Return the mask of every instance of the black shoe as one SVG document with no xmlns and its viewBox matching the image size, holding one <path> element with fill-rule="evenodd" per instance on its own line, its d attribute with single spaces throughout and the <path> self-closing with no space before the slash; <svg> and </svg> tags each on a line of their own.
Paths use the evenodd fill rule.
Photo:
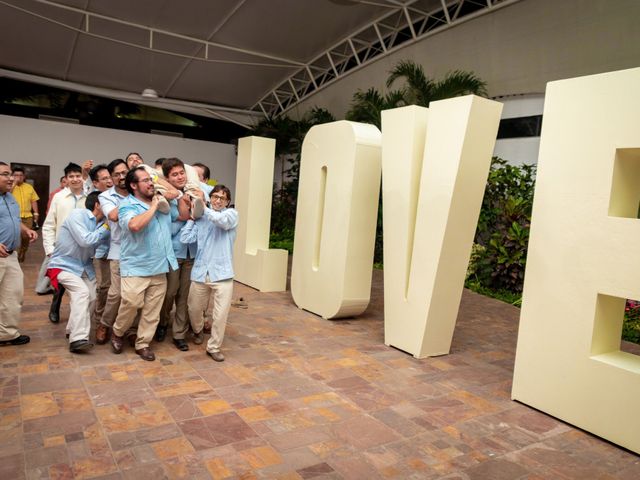
<svg viewBox="0 0 640 480">
<path fill-rule="evenodd" d="M 165 326 L 159 325 L 156 330 L 154 337 L 157 342 L 162 342 L 165 340 L 167 331 L 167 327 Z"/>
<path fill-rule="evenodd" d="M 70 352 L 77 353 L 83 352 L 88 350 L 92 348 L 94 345 L 87 339 L 82 339 L 80 340 L 74 341 L 70 343 L 69 348 Z"/>
<path fill-rule="evenodd" d="M 181 351 L 188 351 L 189 349 L 187 342 L 183 339 L 175 339 L 174 337 L 173 341 L 174 345 Z"/>
<path fill-rule="evenodd" d="M 61 284 L 58 289 L 53 296 L 49 314 L 49 320 L 53 323 L 58 323 L 60 319 L 60 308 L 65 289 Z"/>
<path fill-rule="evenodd" d="M 26 335 L 20 335 L 14 339 L 10 340 L 0 341 L 0 346 L 21 345 L 26 344 L 30 342 L 30 337 Z"/>
</svg>

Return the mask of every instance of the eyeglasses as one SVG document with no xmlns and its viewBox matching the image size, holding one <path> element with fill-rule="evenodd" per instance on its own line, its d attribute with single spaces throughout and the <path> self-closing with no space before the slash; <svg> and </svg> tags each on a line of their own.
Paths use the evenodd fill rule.
<svg viewBox="0 0 640 480">
<path fill-rule="evenodd" d="M 0 176 L 8 177 L 10 178 L 14 176 L 14 174 L 10 172 L 2 172 L 4 173 L 0 173 Z"/>
<path fill-rule="evenodd" d="M 225 201 L 229 200 L 225 197 L 227 196 L 214 195 L 211 195 L 211 199 L 214 201 Z"/>
<path fill-rule="evenodd" d="M 116 178 L 123 177 L 121 178 L 126 177 L 127 173 L 126 171 L 124 172 L 115 172 L 111 175 Z"/>
</svg>

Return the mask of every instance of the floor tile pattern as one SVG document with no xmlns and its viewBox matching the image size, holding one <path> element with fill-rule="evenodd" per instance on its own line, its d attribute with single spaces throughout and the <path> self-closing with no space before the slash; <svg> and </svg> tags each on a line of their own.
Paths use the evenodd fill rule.
<svg viewBox="0 0 640 480">
<path fill-rule="evenodd" d="M 371 305 L 360 318 L 329 322 L 295 307 L 289 292 L 263 294 L 236 283 L 234 297 L 244 296 L 248 309 L 232 308 L 224 348 L 227 361 L 217 364 L 205 355 L 204 347 L 191 344 L 189 352 L 179 352 L 169 341 L 152 345 L 158 360 L 145 363 L 128 347 L 122 355 L 113 355 L 108 345 L 95 347 L 89 354 L 69 354 L 65 334 L 68 300 L 63 304 L 61 324 L 53 325 L 47 319 L 50 297 L 34 295 L 33 286 L 42 249 L 31 248 L 24 269 L 27 286 L 20 330 L 33 338 L 28 346 L 0 348 L 0 479 L 283 479 L 456 479 L 465 480 L 608 479 L 631 480 L 640 478 L 640 457 L 510 399 L 519 310 L 465 290 L 450 355 L 421 360 L 384 345 L 382 273 L 375 270 Z"/>
</svg>

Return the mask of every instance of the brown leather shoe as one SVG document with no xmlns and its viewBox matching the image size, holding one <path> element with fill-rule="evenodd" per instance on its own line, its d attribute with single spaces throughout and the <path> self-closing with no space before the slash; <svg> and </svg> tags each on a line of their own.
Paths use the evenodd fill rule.
<svg viewBox="0 0 640 480">
<path fill-rule="evenodd" d="M 153 352 L 148 348 L 150 347 L 145 347 L 143 348 L 138 350 L 138 349 L 135 350 L 136 354 L 138 354 L 143 360 L 148 361 L 153 361 L 155 360 L 155 356 Z"/>
<path fill-rule="evenodd" d="M 115 354 L 119 354 L 122 353 L 123 347 L 123 337 L 116 335 L 115 332 L 111 335 L 111 343 L 112 349 Z"/>
<path fill-rule="evenodd" d="M 96 343 L 100 345 L 105 344 L 107 341 L 109 337 L 109 327 L 106 326 L 101 323 L 97 325 L 96 332 Z"/>
</svg>

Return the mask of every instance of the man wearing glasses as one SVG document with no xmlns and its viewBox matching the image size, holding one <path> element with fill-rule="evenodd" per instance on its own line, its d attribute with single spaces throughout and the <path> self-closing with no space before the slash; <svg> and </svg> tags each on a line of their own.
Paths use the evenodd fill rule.
<svg viewBox="0 0 640 480">
<path fill-rule="evenodd" d="M 178 266 L 171 240 L 171 229 L 172 215 L 163 213 L 158 210 L 159 201 L 150 175 L 140 166 L 129 171 L 125 179 L 125 186 L 130 195 L 123 200 L 119 207 L 118 220 L 122 233 L 120 257 L 121 301 L 111 338 L 111 343 L 114 353 L 119 354 L 123 348 L 123 337 L 132 324 L 140 309 L 140 317 L 134 351 L 145 361 L 155 361 L 155 356 L 149 347 L 156 330 L 167 284 L 166 273 L 170 270 L 176 270 Z"/>
<path fill-rule="evenodd" d="M 235 240 L 238 221 L 238 212 L 232 208 L 227 208 L 231 200 L 230 190 L 223 185 L 215 185 L 210 196 L 212 208 L 205 208 L 203 216 L 195 222 L 192 218 L 183 228 L 179 239 L 184 243 L 191 243 L 197 240 L 197 251 L 191 275 L 192 282 L 188 299 L 188 308 L 191 325 L 195 335 L 194 343 L 202 344 L 204 336 L 203 330 L 204 326 L 203 311 L 211 294 L 213 299 L 211 335 L 206 348 L 207 353 L 214 361 L 221 362 L 225 359 L 221 349 L 233 292 L 233 244 Z"/>
<path fill-rule="evenodd" d="M 17 327 L 23 296 L 23 274 L 18 261 L 16 249 L 20 247 L 21 233 L 32 242 L 37 239 L 37 233 L 21 223 L 19 206 L 14 197 L 9 193 L 13 185 L 13 177 L 9 166 L 5 162 L 0 162 L 0 346 L 21 345 L 30 342 L 30 337 L 26 335 L 21 335 Z"/>
<path fill-rule="evenodd" d="M 115 159 L 107 167 L 112 179 L 113 186 L 100 194 L 99 200 L 102 211 L 108 221 L 111 233 L 108 255 L 110 276 L 110 284 L 104 309 L 101 316 L 97 318 L 98 324 L 96 330 L 96 344 L 104 344 L 108 340 L 109 332 L 115 321 L 120 304 L 121 297 L 120 258 L 120 249 L 122 233 L 118 221 L 118 211 L 120 203 L 129 195 L 125 185 L 125 178 L 129 170 L 125 161 L 121 159 Z"/>
</svg>

